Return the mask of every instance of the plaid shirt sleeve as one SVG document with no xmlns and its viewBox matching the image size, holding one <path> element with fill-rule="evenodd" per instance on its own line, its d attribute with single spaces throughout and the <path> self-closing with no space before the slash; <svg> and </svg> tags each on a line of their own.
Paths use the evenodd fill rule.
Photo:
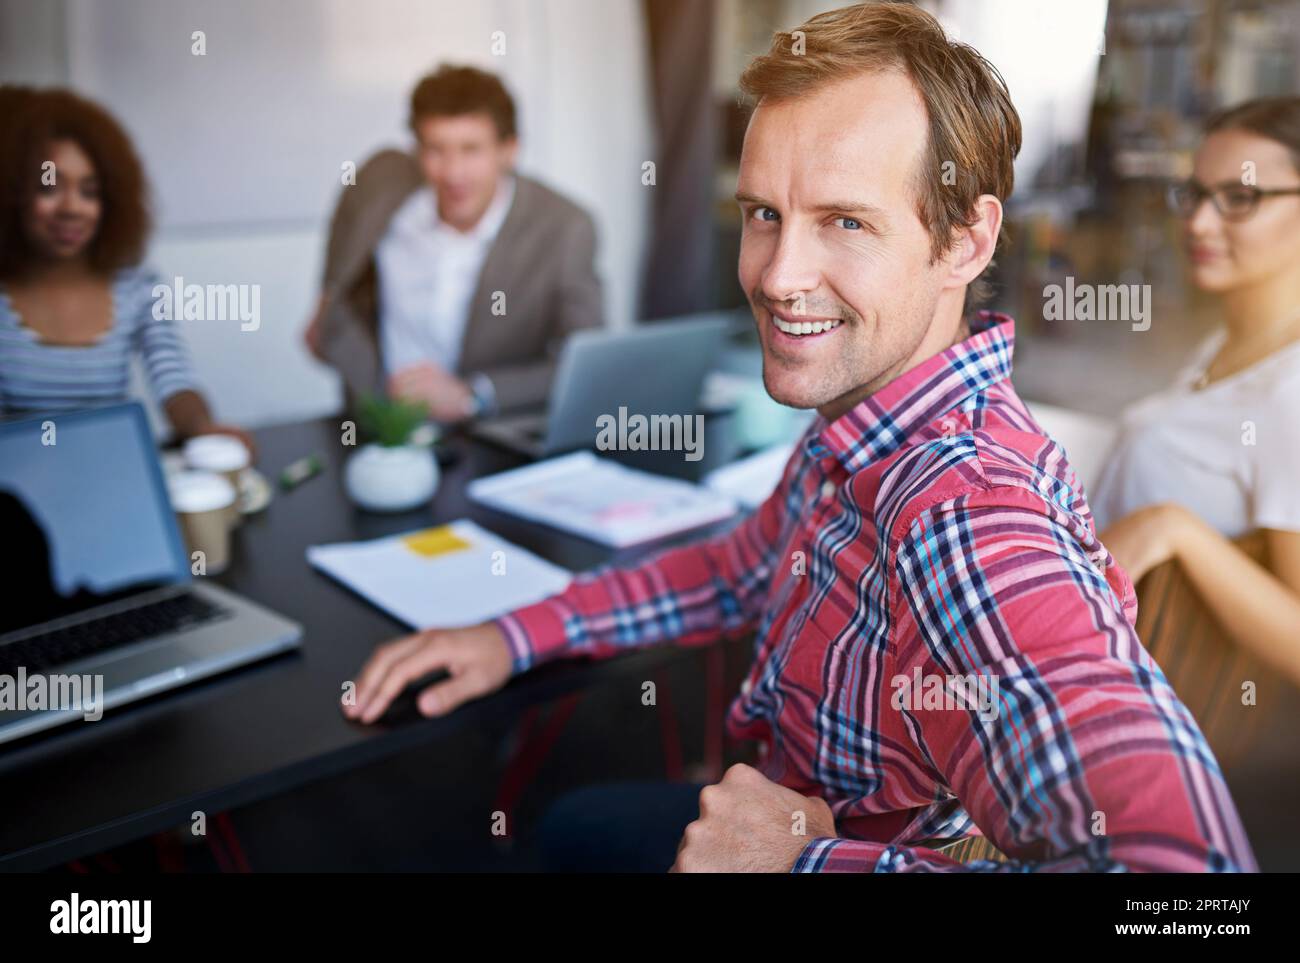
<svg viewBox="0 0 1300 963">
<path fill-rule="evenodd" d="M 784 520 L 790 468 L 788 463 L 780 485 L 758 508 L 727 533 L 713 539 L 665 551 L 631 568 L 606 567 L 578 575 L 564 592 L 493 619 L 510 646 L 515 675 L 558 656 L 605 656 L 666 641 L 687 645 L 705 644 L 754 630 L 763 614 Z"/>
<path fill-rule="evenodd" d="M 987 838 L 1012 860 L 962 865 L 930 849 L 823 837 L 807 844 L 794 871 L 1256 871 L 1257 866 L 1216 761 L 1196 723 L 1138 640 L 1131 622 L 1137 610 L 1131 583 L 1102 548 L 1090 555 L 1068 528 L 1069 518 L 1030 490 L 998 486 L 938 502 L 899 524 L 891 654 L 895 673 L 996 678 L 992 712 L 912 705 L 903 709 L 906 727 L 937 782 L 955 795 Z"/>
</svg>

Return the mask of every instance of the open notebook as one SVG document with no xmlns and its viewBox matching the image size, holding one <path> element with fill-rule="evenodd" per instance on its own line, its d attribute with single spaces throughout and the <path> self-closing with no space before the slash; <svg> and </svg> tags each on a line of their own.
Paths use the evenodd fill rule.
<svg viewBox="0 0 1300 963">
<path fill-rule="evenodd" d="M 470 482 L 466 489 L 470 498 L 489 507 L 568 531 L 612 547 L 624 547 L 683 532 L 730 517 L 738 510 L 732 497 L 691 483 L 636 470 L 585 451 L 547 460 Z"/>
<path fill-rule="evenodd" d="M 472 625 L 563 591 L 573 574 L 486 530 L 466 519 L 438 527 L 375 540 L 308 547 L 306 555 L 310 563 L 397 619 L 413 627 L 453 628 Z"/>
</svg>

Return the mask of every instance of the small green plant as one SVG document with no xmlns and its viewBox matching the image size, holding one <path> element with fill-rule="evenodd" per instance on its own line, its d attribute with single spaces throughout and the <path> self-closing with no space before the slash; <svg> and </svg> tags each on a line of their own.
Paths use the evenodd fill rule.
<svg viewBox="0 0 1300 963">
<path fill-rule="evenodd" d="M 428 408 L 426 403 L 387 398 L 376 395 L 369 395 L 360 400 L 358 408 L 358 423 L 364 435 L 383 447 L 398 447 L 408 443 L 413 432 L 428 419 Z"/>
</svg>

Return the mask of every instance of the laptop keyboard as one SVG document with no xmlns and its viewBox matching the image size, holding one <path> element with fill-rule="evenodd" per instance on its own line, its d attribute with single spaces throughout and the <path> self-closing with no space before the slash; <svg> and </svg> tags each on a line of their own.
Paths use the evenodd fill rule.
<svg viewBox="0 0 1300 963">
<path fill-rule="evenodd" d="M 193 628 L 227 616 L 229 612 L 192 592 L 182 592 L 159 601 L 107 615 L 100 618 L 75 624 L 0 646 L 0 674 L 13 675 L 20 665 L 29 673 L 36 672 L 110 649 L 152 637 Z"/>
</svg>

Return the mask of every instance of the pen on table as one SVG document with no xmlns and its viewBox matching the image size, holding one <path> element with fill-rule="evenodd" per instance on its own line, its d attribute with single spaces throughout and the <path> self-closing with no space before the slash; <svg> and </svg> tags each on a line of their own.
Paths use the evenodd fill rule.
<svg viewBox="0 0 1300 963">
<path fill-rule="evenodd" d="M 279 477 L 280 486 L 284 490 L 290 490 L 319 473 L 323 468 L 321 458 L 315 453 L 296 460 L 284 468 Z"/>
</svg>

